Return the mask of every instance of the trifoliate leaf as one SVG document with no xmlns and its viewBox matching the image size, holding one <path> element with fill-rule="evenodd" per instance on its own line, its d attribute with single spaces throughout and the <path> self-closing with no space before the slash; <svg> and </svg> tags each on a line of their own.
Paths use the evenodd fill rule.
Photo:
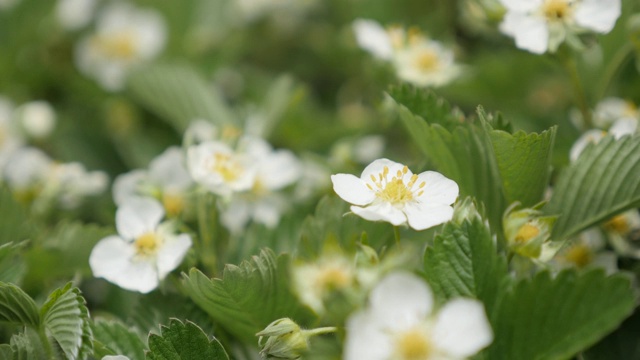
<svg viewBox="0 0 640 360">
<path fill-rule="evenodd" d="M 490 137 L 503 186 L 504 193 L 507 204 L 518 202 L 525 207 L 530 207 L 540 202 L 548 185 L 551 167 L 551 157 L 555 139 L 556 126 L 539 134 L 535 133 L 528 134 L 522 131 L 512 134 L 502 131 L 492 129 L 487 122 L 484 122 L 486 130 Z M 478 115 L 482 118 L 487 117 L 480 108 Z"/>
<path fill-rule="evenodd" d="M 459 297 L 469 297 L 481 300 L 490 314 L 496 301 L 498 292 L 502 283 L 508 279 L 507 267 L 505 258 L 499 254 L 490 231 L 479 216 L 458 224 L 451 222 L 446 224 L 441 233 L 436 236 L 433 246 L 427 247 L 424 258 L 424 269 L 427 280 L 437 295 L 444 300 Z"/>
<path fill-rule="evenodd" d="M 0 283 L 0 321 L 37 327 L 40 323 L 40 319 L 37 307 L 33 299 L 18 287 L 12 284 L 4 283 Z"/>
<path fill-rule="evenodd" d="M 101 357 L 108 355 L 125 355 L 131 360 L 144 360 L 146 346 L 136 332 L 128 328 L 123 324 L 117 321 L 98 320 L 93 323 L 92 328 L 94 339 L 103 345 L 104 349 L 100 351 L 96 351 L 97 355 Z"/>
<path fill-rule="evenodd" d="M 303 323 L 312 317 L 310 310 L 301 306 L 297 299 L 290 289 L 289 280 L 289 272 L 290 260 L 288 255 L 281 255 L 277 257 L 271 250 L 265 249 L 257 256 L 238 265 L 226 265 L 222 279 L 211 279 L 196 269 L 192 269 L 184 280 L 185 288 L 189 296 L 220 325 L 240 339 L 248 343 L 255 343 L 255 334 L 264 328 L 275 319 L 286 317 L 292 318 L 299 323 Z"/>
<path fill-rule="evenodd" d="M 146 107 L 168 122 L 179 132 L 183 132 L 193 120 L 200 119 L 211 121 L 216 124 L 234 124 L 234 117 L 225 103 L 221 95 L 201 76 L 193 69 L 185 65 L 169 64 L 156 64 L 142 67 L 130 75 L 129 79 L 128 88 L 132 95 Z"/>
<path fill-rule="evenodd" d="M 80 359 L 88 351 L 92 350 L 92 336 L 89 321 L 89 315 L 86 307 L 84 298 L 80 295 L 80 290 L 74 287 L 70 283 L 65 286 L 57 289 L 50 294 L 40 311 L 40 315 L 42 322 L 48 333 L 64 353 L 66 359 Z"/>
<path fill-rule="evenodd" d="M 546 213 L 560 216 L 554 226 L 552 238 L 558 240 L 567 238 L 616 214 L 640 204 L 640 136 L 627 137 L 617 140 L 608 135 L 597 144 L 587 147 L 576 161 L 561 173 L 550 201 L 544 209 Z"/>
<path fill-rule="evenodd" d="M 598 269 L 579 274 L 576 270 L 565 270 L 553 277 L 546 271 L 536 274 L 533 279 L 522 280 L 510 290 L 503 293 L 490 317 L 494 333 L 494 343 L 485 351 L 489 359 L 529 360 L 534 359 L 567 359 L 592 345 L 617 327 L 633 310 L 635 303 L 634 296 L 629 279 L 623 275 L 606 276 L 604 271 Z"/>
<path fill-rule="evenodd" d="M 218 360 L 228 360 L 229 358 L 225 350 L 219 342 L 214 338 L 210 339 L 196 324 L 188 321 L 184 323 L 176 319 L 172 319 L 168 326 L 161 326 L 161 335 L 150 334 L 148 342 L 150 350 L 147 354 L 147 360 L 199 360 L 203 359 Z"/>
</svg>

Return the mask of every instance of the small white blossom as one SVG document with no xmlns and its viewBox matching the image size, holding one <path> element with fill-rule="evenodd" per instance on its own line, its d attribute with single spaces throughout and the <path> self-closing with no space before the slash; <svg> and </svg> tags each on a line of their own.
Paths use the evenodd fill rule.
<svg viewBox="0 0 640 360">
<path fill-rule="evenodd" d="M 568 267 L 575 267 L 581 269 L 586 268 L 597 267 L 604 268 L 608 274 L 612 274 L 618 270 L 617 263 L 617 257 L 614 252 L 605 250 L 606 242 L 598 228 L 592 228 L 581 233 L 572 241 L 566 246 L 560 250 L 550 262 L 550 266 L 561 269 Z"/>
<path fill-rule="evenodd" d="M 613 97 L 609 97 L 599 102 L 594 111 L 593 121 L 595 126 L 601 128 L 608 128 L 619 119 L 626 118 L 635 119 L 640 121 L 640 112 L 632 102 Z"/>
<path fill-rule="evenodd" d="M 579 157 L 580 155 L 589 144 L 596 144 L 602 140 L 608 133 L 612 135 L 615 139 L 619 139 L 624 136 L 633 134 L 637 131 L 638 125 L 638 120 L 631 118 L 621 118 L 614 122 L 610 127 L 609 132 L 599 129 L 594 129 L 586 131 L 572 146 L 570 150 L 570 158 L 571 162 L 575 162 Z"/>
<path fill-rule="evenodd" d="M 59 23 L 66 29 L 73 31 L 85 27 L 91 20 L 94 14 L 94 11 L 98 0 L 58 0 L 55 10 L 55 13 Z"/>
<path fill-rule="evenodd" d="M 120 90 L 124 85 L 128 71 L 135 66 L 150 60 L 156 56 L 163 49 L 166 39 L 166 26 L 160 14 L 155 11 L 139 9 L 130 4 L 122 2 L 116 2 L 108 6 L 100 13 L 94 34 L 83 39 L 78 45 L 76 51 L 76 62 L 82 72 L 95 79 L 106 89 L 112 91 Z"/>
<path fill-rule="evenodd" d="M 185 157 L 181 148 L 173 146 L 167 149 L 157 157 L 151 161 L 148 170 L 135 170 L 125 174 L 118 176 L 114 182 L 113 191 L 114 202 L 118 205 L 125 203 L 129 198 L 144 196 L 154 197 L 161 201 L 167 213 L 172 216 L 178 215 L 184 209 L 187 193 L 194 184 L 186 168 L 185 161 Z"/>
<path fill-rule="evenodd" d="M 453 213 L 453 205 L 459 193 L 458 185 L 453 181 L 436 172 L 426 171 L 420 174 L 413 174 L 406 166 L 386 159 L 378 159 L 365 168 L 360 178 L 349 174 L 339 174 L 331 176 L 335 192 L 343 199 L 352 204 L 351 211 L 362 218 L 372 221 L 386 221 L 396 226 L 406 224 L 416 230 L 423 230 L 451 220 Z"/>
<path fill-rule="evenodd" d="M 20 198 L 24 195 L 26 200 L 33 197 L 37 193 L 41 191 L 53 162 L 51 158 L 39 149 L 28 147 L 24 147 L 16 150 L 7 161 L 3 172 L 4 178 L 7 184 Z"/>
<path fill-rule="evenodd" d="M 640 260 L 640 248 L 637 243 L 637 235 L 635 239 L 631 239 L 631 235 L 639 230 L 640 230 L 640 215 L 637 209 L 631 209 L 613 217 L 603 224 L 603 228 L 613 248 L 618 254 L 635 258 Z"/>
<path fill-rule="evenodd" d="M 256 164 L 252 162 L 250 157 L 245 154 L 237 152 L 224 142 L 218 141 L 208 141 L 189 147 L 187 151 L 187 161 L 188 169 L 194 181 L 212 193 L 227 197 L 232 195 L 235 192 L 245 191 L 251 189 L 254 185 L 256 173 Z"/>
<path fill-rule="evenodd" d="M 94 276 L 106 279 L 122 288 L 143 293 L 148 293 L 157 287 L 161 281 L 173 270 L 179 266 L 192 244 L 191 236 L 184 234 L 175 234 L 172 225 L 168 223 L 160 223 L 164 215 L 164 210 L 161 204 L 150 198 L 133 198 L 118 208 L 116 215 L 116 227 L 119 235 L 109 236 L 99 241 L 92 251 L 89 260 Z"/>
<path fill-rule="evenodd" d="M 591 31 L 598 33 L 607 33 L 612 30 L 621 12 L 621 0 L 500 0 L 507 10 L 500 28 L 502 32 L 515 38 L 516 47 L 538 54 L 548 51 L 555 52 L 560 44 L 568 37 L 580 32 Z"/>
<path fill-rule="evenodd" d="M 394 53 L 394 48 L 391 37 L 388 31 L 375 21 L 366 19 L 356 19 L 352 25 L 358 45 L 363 49 L 369 52 L 376 57 L 383 60 L 391 60 Z"/>
<path fill-rule="evenodd" d="M 60 164 L 54 163 L 49 170 L 45 185 L 42 191 L 44 195 L 49 195 L 58 199 L 59 205 L 63 208 L 69 209 L 77 207 L 85 197 L 92 196 L 100 194 L 106 190 L 108 183 L 108 177 L 106 173 L 102 171 L 87 171 L 82 164 L 75 162 Z"/>
<path fill-rule="evenodd" d="M 492 342 L 493 334 L 482 305 L 478 300 L 464 299 L 454 299 L 445 304 L 437 313 L 433 313 L 434 299 L 430 289 L 425 282 L 412 274 L 399 272 L 386 276 L 372 291 L 369 298 L 369 307 L 351 316 L 347 322 L 347 332 L 343 356 L 343 360 L 410 360 L 417 359 L 458 360 L 470 357 Z"/>
<path fill-rule="evenodd" d="M 15 110 L 15 116 L 19 125 L 29 137 L 37 139 L 45 138 L 52 133 L 56 123 L 56 113 L 49 103 L 45 101 L 33 101 L 22 105 Z"/>
</svg>

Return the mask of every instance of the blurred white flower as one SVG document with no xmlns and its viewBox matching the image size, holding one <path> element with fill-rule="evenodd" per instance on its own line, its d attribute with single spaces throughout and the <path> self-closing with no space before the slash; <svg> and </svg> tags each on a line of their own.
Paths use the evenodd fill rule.
<svg viewBox="0 0 640 360">
<path fill-rule="evenodd" d="M 77 207 L 85 197 L 92 196 L 100 194 L 106 190 L 108 183 L 108 177 L 106 173 L 102 171 L 87 171 L 82 164 L 75 162 L 69 163 L 53 163 L 48 171 L 46 181 L 42 191 L 42 196 L 50 196 L 57 199 L 60 206 L 67 209 L 71 209 Z"/>
<path fill-rule="evenodd" d="M 369 135 L 356 138 L 348 138 L 342 139 L 335 143 L 331 148 L 331 157 L 330 161 L 337 166 L 354 162 L 362 164 L 367 164 L 381 157 L 383 153 L 385 145 L 385 138 L 379 135 Z"/>
<path fill-rule="evenodd" d="M 250 21 L 266 15 L 288 15 L 288 17 L 293 17 L 301 15 L 317 3 L 317 0 L 236 0 L 235 2 L 240 13 L 245 20 Z M 279 20 L 287 20 L 282 17 L 279 17 Z"/>
<path fill-rule="evenodd" d="M 570 150 L 570 158 L 571 162 L 575 162 L 587 146 L 592 143 L 596 144 L 609 133 L 616 139 L 618 139 L 626 135 L 632 135 L 637 131 L 638 125 L 638 120 L 631 118 L 620 118 L 611 125 L 609 132 L 598 129 L 587 130 L 572 146 Z"/>
<path fill-rule="evenodd" d="M 196 145 L 190 146 L 187 151 L 187 167 L 194 181 L 209 191 L 220 196 L 229 197 L 234 193 L 251 189 L 254 185 L 256 173 L 256 165 L 248 155 L 234 151 L 227 143 L 219 141 L 208 141 Z"/>
<path fill-rule="evenodd" d="M 597 104 L 594 112 L 593 121 L 595 126 L 601 128 L 608 128 L 616 121 L 623 118 L 631 118 L 640 121 L 640 112 L 633 102 L 614 97 L 610 97 L 604 99 Z"/>
<path fill-rule="evenodd" d="M 150 163 L 148 170 L 135 170 L 117 177 L 113 186 L 113 192 L 114 202 L 120 206 L 132 197 L 148 196 L 156 198 L 162 203 L 167 214 L 171 216 L 176 216 L 180 214 L 185 206 L 187 194 L 193 183 L 185 164 L 185 157 L 181 148 L 174 146 L 167 149 Z"/>
<path fill-rule="evenodd" d="M 20 0 L 0 0 L 0 10 L 4 10 L 9 9 L 16 5 Z"/>
<path fill-rule="evenodd" d="M 451 220 L 453 213 L 453 205 L 459 193 L 458 185 L 453 181 L 436 172 L 426 171 L 418 175 L 414 174 L 404 165 L 385 159 L 378 159 L 365 168 L 360 178 L 349 174 L 339 174 L 331 176 L 334 190 L 341 198 L 352 204 L 351 211 L 362 218 L 372 221 L 386 221 L 396 226 L 406 224 L 416 230 L 423 230 Z"/>
<path fill-rule="evenodd" d="M 17 198 L 25 202 L 29 202 L 35 198 L 41 191 L 53 162 L 50 157 L 40 150 L 32 147 L 22 147 L 13 152 L 7 161 L 3 173 L 4 178 L 9 188 L 13 191 Z"/>
<path fill-rule="evenodd" d="M 66 29 L 72 31 L 85 27 L 92 19 L 98 0 L 58 0 L 55 10 L 55 13 L 59 23 Z"/>
<path fill-rule="evenodd" d="M 640 248 L 637 242 L 637 233 L 640 229 L 640 215 L 637 209 L 631 209 L 615 216 L 610 219 L 603 224 L 603 228 L 614 250 L 621 255 L 640 259 Z M 631 239 L 631 235 L 636 233 L 635 239 Z"/>
<path fill-rule="evenodd" d="M 296 182 L 301 177 L 301 167 L 299 161 L 291 151 L 285 150 L 275 150 L 263 139 L 251 136 L 244 136 L 238 144 L 239 151 L 248 156 L 255 165 L 255 175 L 253 184 L 250 190 L 234 194 L 227 204 L 222 205 L 221 221 L 232 233 L 240 233 L 250 219 L 271 228 L 275 227 L 279 222 L 281 215 L 290 204 L 278 191 Z"/>
<path fill-rule="evenodd" d="M 478 300 L 464 299 L 454 299 L 445 304 L 437 313 L 433 313 L 434 299 L 431 291 L 424 281 L 412 274 L 399 272 L 386 276 L 372 291 L 369 298 L 369 306 L 363 310 L 354 314 L 347 320 L 343 360 L 403 360 L 424 359 L 457 360 L 470 357 L 488 345 L 493 341 L 493 334 L 482 304 Z"/>
<path fill-rule="evenodd" d="M 116 227 L 119 235 L 109 236 L 99 241 L 91 252 L 89 263 L 95 277 L 103 278 L 124 289 L 145 293 L 152 291 L 173 270 L 179 266 L 192 244 L 191 237 L 187 234 L 175 234 L 172 224 L 167 222 L 161 223 L 164 213 L 162 205 L 155 200 L 148 198 L 131 198 L 116 210 Z"/>
<path fill-rule="evenodd" d="M 500 0 L 506 8 L 507 12 L 500 26 L 502 32 L 515 38 L 516 47 L 538 54 L 548 51 L 555 52 L 560 44 L 569 36 L 586 31 L 592 31 L 598 33 L 607 33 L 612 30 L 621 12 L 621 0 Z"/>
<path fill-rule="evenodd" d="M 13 153 L 17 149 L 23 144 L 22 136 L 19 134 L 13 121 L 13 113 L 14 111 L 12 103 L 7 99 L 3 97 L 0 97 L 0 178 L 2 175 L 4 166 L 9 158 Z"/>
<path fill-rule="evenodd" d="M 552 267 L 559 268 L 575 267 L 580 269 L 594 267 L 603 267 L 608 274 L 612 274 L 618 270 L 617 263 L 617 257 L 614 252 L 605 250 L 606 242 L 599 229 L 593 228 L 581 233 L 572 241 L 568 245 L 561 249 L 549 263 Z"/>
<path fill-rule="evenodd" d="M 160 14 L 156 11 L 139 9 L 130 4 L 122 2 L 117 2 L 111 4 L 102 10 L 97 21 L 95 33 L 81 40 L 76 49 L 76 62 L 81 71 L 87 75 L 94 78 L 106 89 L 112 91 L 120 90 L 124 86 L 127 74 L 132 67 L 150 60 L 156 56 L 164 47 L 167 34 L 166 26 Z"/>
<path fill-rule="evenodd" d="M 22 105 L 15 110 L 15 117 L 19 125 L 29 137 L 37 139 L 45 138 L 50 135 L 54 128 L 56 123 L 56 113 L 50 104 L 45 101 L 32 101 Z"/>
<path fill-rule="evenodd" d="M 444 47 L 441 43 L 428 38 L 416 29 L 411 29 L 407 32 L 400 28 L 396 27 L 385 29 L 379 24 L 372 20 L 358 19 L 353 22 L 353 27 L 358 45 L 378 58 L 392 63 L 399 78 L 404 81 L 423 87 L 436 87 L 446 85 L 461 74 L 461 67 L 455 63 L 453 51 Z"/>
</svg>

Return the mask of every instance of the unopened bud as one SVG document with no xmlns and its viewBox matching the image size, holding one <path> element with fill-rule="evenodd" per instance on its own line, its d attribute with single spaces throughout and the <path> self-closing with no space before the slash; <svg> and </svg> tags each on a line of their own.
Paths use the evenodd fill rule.
<svg viewBox="0 0 640 360">
<path fill-rule="evenodd" d="M 548 250 L 557 248 L 550 243 L 550 238 L 552 227 L 558 217 L 554 216 L 544 216 L 537 208 L 526 208 L 518 211 L 514 211 L 518 204 L 513 204 L 506 212 L 503 220 L 503 224 L 505 236 L 510 249 L 517 254 L 530 258 L 546 261 L 556 253 Z"/>
<path fill-rule="evenodd" d="M 334 327 L 321 328 L 309 330 L 304 330 L 292 320 L 288 318 L 283 318 L 275 321 L 270 324 L 263 330 L 256 334 L 259 338 L 258 343 L 261 348 L 260 353 L 263 359 L 299 359 L 303 352 L 307 350 L 309 346 L 309 338 L 313 336 L 336 331 Z M 263 343 L 263 337 L 267 337 L 267 341 Z"/>
</svg>

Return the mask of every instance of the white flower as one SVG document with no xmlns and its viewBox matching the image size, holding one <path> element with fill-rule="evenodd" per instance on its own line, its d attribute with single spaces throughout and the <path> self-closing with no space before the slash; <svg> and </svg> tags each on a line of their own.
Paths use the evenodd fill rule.
<svg viewBox="0 0 640 360">
<path fill-rule="evenodd" d="M 601 128 L 608 128 L 615 122 L 620 119 L 625 118 L 640 119 L 640 113 L 637 108 L 632 102 L 623 100 L 623 99 L 613 97 L 609 97 L 599 102 L 594 111 L 593 121 L 595 126 Z"/>
<path fill-rule="evenodd" d="M 125 174 L 118 176 L 114 182 L 113 191 L 114 202 L 118 205 L 122 205 L 128 199 L 132 197 L 146 196 L 155 197 L 162 202 L 166 212 L 172 216 L 178 215 L 184 209 L 187 193 L 193 184 L 193 182 L 185 166 L 185 161 L 183 152 L 181 148 L 174 146 L 167 149 L 157 157 L 151 161 L 148 171 L 144 170 L 135 170 Z"/>
<path fill-rule="evenodd" d="M 52 197 L 57 198 L 61 206 L 68 209 L 74 208 L 78 206 L 84 197 L 97 195 L 103 192 L 106 188 L 108 184 L 108 177 L 106 173 L 102 171 L 87 171 L 82 164 L 75 162 L 61 164 L 53 163 L 49 169 L 44 187 L 42 191 L 44 196 L 50 195 Z"/>
<path fill-rule="evenodd" d="M 147 198 L 133 198 L 118 208 L 116 215 L 116 227 L 119 235 L 106 237 L 96 244 L 90 256 L 89 261 L 94 276 L 106 279 L 122 288 L 143 293 L 148 293 L 157 287 L 160 281 L 179 265 L 192 244 L 190 236 L 186 234 L 174 234 L 170 223 L 161 223 L 164 213 L 162 205 L 153 199 Z"/>
<path fill-rule="evenodd" d="M 502 32 L 515 38 L 517 47 L 540 55 L 548 50 L 554 52 L 567 36 L 582 31 L 589 30 L 599 33 L 607 33 L 612 30 L 621 12 L 621 0 L 501 0 L 507 11 L 500 28 Z"/>
<path fill-rule="evenodd" d="M 580 269 L 591 267 L 603 267 L 608 274 L 612 274 L 618 270 L 617 263 L 617 257 L 615 253 L 611 251 L 605 251 L 606 242 L 599 229 L 593 228 L 582 232 L 576 239 L 560 250 L 550 262 L 550 265 L 557 268 L 576 267 Z"/>
<path fill-rule="evenodd" d="M 23 140 L 16 128 L 12 120 L 14 111 L 13 106 L 9 100 L 2 97 L 0 97 L 0 176 L 2 175 L 2 171 L 6 163 L 16 149 L 17 150 L 23 144 Z"/>
<path fill-rule="evenodd" d="M 447 84 L 460 75 L 462 69 L 455 64 L 453 51 L 445 48 L 442 44 L 419 35 L 414 39 L 410 40 L 408 45 L 398 50 L 394 58 L 394 65 L 400 79 L 419 86 L 428 87 L 439 87 Z"/>
<path fill-rule="evenodd" d="M 428 171 L 415 175 L 404 165 L 385 159 L 378 159 L 365 168 L 360 178 L 349 174 L 339 174 L 331 176 L 335 192 L 343 199 L 352 204 L 351 211 L 367 220 L 374 221 L 386 221 L 396 226 L 408 223 L 410 227 L 416 230 L 423 230 L 451 220 L 453 213 L 452 205 L 455 201 L 459 192 L 458 185 L 453 181 L 436 172 Z"/>
<path fill-rule="evenodd" d="M 227 197 L 231 195 L 235 192 L 239 192 L 251 189 L 254 184 L 256 171 L 255 164 L 252 163 L 251 158 L 244 154 L 236 152 L 225 143 L 218 141 L 209 141 L 192 146 L 188 148 L 187 157 L 188 169 L 194 181 L 196 182 L 212 193 Z"/>
<path fill-rule="evenodd" d="M 272 228 L 278 224 L 282 213 L 288 205 L 288 201 L 281 196 L 278 191 L 296 182 L 301 177 L 301 167 L 298 160 L 292 152 L 287 150 L 275 150 L 265 140 L 251 136 L 245 136 L 240 141 L 238 146 L 240 151 L 245 154 L 256 164 L 254 181 L 250 190 L 245 192 L 235 194 L 226 205 L 222 207 L 221 221 L 228 229 L 235 233 L 239 233 L 250 219 Z"/>
<path fill-rule="evenodd" d="M 354 262 L 344 256 L 336 254 L 321 256 L 316 262 L 299 264 L 293 267 L 293 286 L 301 301 L 319 314 L 323 313 L 325 309 L 324 303 L 328 296 L 336 292 L 353 289 L 357 284 L 357 277 L 356 268 Z"/>
<path fill-rule="evenodd" d="M 394 53 L 394 49 L 389 32 L 378 23 L 372 20 L 364 19 L 356 19 L 352 25 L 358 45 L 363 49 L 369 52 L 376 57 L 383 60 L 391 60 Z"/>
<path fill-rule="evenodd" d="M 56 116 L 55 112 L 49 103 L 45 101 L 33 101 L 22 105 L 15 110 L 15 115 L 18 122 L 27 135 L 33 138 L 39 139 L 47 137 L 54 129 L 56 121 Z"/>
<path fill-rule="evenodd" d="M 575 162 L 587 146 L 592 143 L 596 144 L 600 141 L 607 135 L 606 131 L 598 129 L 594 129 L 587 131 L 575 142 L 570 150 L 570 158 L 571 162 Z M 614 122 L 612 126 L 610 127 L 609 132 L 616 140 L 626 135 L 631 135 L 636 132 L 638 125 L 638 120 L 631 118 L 621 118 Z"/>
<path fill-rule="evenodd" d="M 374 288 L 370 295 L 368 308 L 353 315 L 348 320 L 343 360 L 411 360 L 418 359 L 457 360 L 470 357 L 492 342 L 493 334 L 481 303 L 470 299 L 454 299 L 443 306 L 437 313 L 433 313 L 434 300 L 430 288 L 419 278 L 411 274 L 399 272 L 388 275 Z"/>
<path fill-rule="evenodd" d="M 640 215 L 637 209 L 631 209 L 613 217 L 603 224 L 604 229 L 614 250 L 621 255 L 640 259 L 640 249 L 637 243 L 637 236 L 634 242 L 629 237 L 640 229 Z"/>
<path fill-rule="evenodd" d="M 44 182 L 52 164 L 51 158 L 39 149 L 28 147 L 24 147 L 15 151 L 6 163 L 3 174 L 6 181 L 10 188 L 17 193 L 33 195 L 35 192 L 39 192 Z"/>
<path fill-rule="evenodd" d="M 80 70 L 87 75 L 96 79 L 105 89 L 113 91 L 121 89 L 124 85 L 127 73 L 134 66 L 150 60 L 156 56 L 163 48 L 166 40 L 166 26 L 160 14 L 155 11 L 137 9 L 132 4 L 116 2 L 106 7 L 98 19 L 95 33 L 89 37 L 84 38 L 78 45 L 76 52 L 76 60 Z"/>
<path fill-rule="evenodd" d="M 94 11 L 97 4 L 97 0 L 58 0 L 55 10 L 56 16 L 60 24 L 67 30 L 77 30 L 87 25 L 93 17 Z"/>
</svg>

